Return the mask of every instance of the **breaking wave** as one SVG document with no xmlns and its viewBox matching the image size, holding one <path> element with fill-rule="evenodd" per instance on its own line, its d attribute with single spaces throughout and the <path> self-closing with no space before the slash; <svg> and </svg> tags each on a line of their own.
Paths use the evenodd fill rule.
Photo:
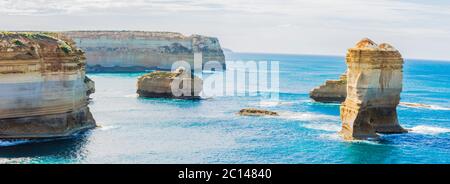
<svg viewBox="0 0 450 184">
<path fill-rule="evenodd" d="M 326 131 L 331 132 L 338 132 L 341 128 L 342 127 L 336 124 L 326 123 L 306 123 L 308 124 L 304 124 L 303 127 L 310 129 Z"/>
<path fill-rule="evenodd" d="M 24 144 L 32 142 L 32 140 L 6 140 L 8 141 L 4 140 L 0 140 L 0 147 L 15 146 L 15 145 Z"/>
<path fill-rule="evenodd" d="M 450 110 L 450 108 L 449 107 L 445 107 L 436 105 L 430 105 L 417 103 L 401 102 L 400 101 L 400 105 L 405 107 L 416 108 L 426 109 L 437 110 Z"/>
<path fill-rule="evenodd" d="M 450 133 L 450 129 L 448 128 L 437 127 L 431 126 L 420 125 L 409 129 L 411 130 L 409 131 L 420 134 L 435 135 L 445 133 Z"/>
<path fill-rule="evenodd" d="M 362 144 L 379 145 L 383 145 L 380 142 L 371 140 L 345 140 L 338 134 L 340 133 L 329 133 L 327 134 L 321 134 L 320 133 L 319 138 L 332 141 L 344 142 L 351 143 Z"/>
<path fill-rule="evenodd" d="M 290 120 L 307 121 L 315 121 L 330 122 L 334 122 L 339 121 L 339 117 L 335 116 L 319 114 L 312 113 L 306 112 L 293 112 L 285 111 L 283 112 L 279 112 L 279 118 Z"/>
<path fill-rule="evenodd" d="M 338 122 L 339 122 L 339 117 L 328 115 L 318 114 L 306 112 L 281 112 L 277 113 L 280 115 L 278 118 L 289 120 L 300 121 L 302 121 L 301 127 L 302 126 L 305 128 L 330 132 L 338 132 L 341 128 Z"/>
<path fill-rule="evenodd" d="M 129 98 L 137 98 L 138 96 L 138 94 L 136 93 L 134 94 L 125 95 L 124 97 Z"/>
<path fill-rule="evenodd" d="M 114 129 L 120 128 L 117 126 L 111 126 L 113 125 L 109 126 L 103 126 L 99 125 L 98 127 L 100 128 L 98 129 L 104 131 Z"/>
<path fill-rule="evenodd" d="M 257 104 L 261 107 L 271 107 L 276 106 L 289 105 L 293 105 L 294 103 L 294 102 L 278 101 L 262 101 Z"/>
</svg>

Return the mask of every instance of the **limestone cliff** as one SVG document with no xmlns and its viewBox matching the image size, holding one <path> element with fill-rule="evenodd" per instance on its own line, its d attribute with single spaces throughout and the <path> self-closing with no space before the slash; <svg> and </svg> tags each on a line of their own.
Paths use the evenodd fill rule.
<svg viewBox="0 0 450 184">
<path fill-rule="evenodd" d="M 157 71 L 141 76 L 138 80 L 137 87 L 138 88 L 137 92 L 140 97 L 161 98 L 168 98 L 191 99 L 200 99 L 200 92 L 202 91 L 203 81 L 198 77 L 189 74 L 190 72 L 180 68 L 173 72 Z"/>
<path fill-rule="evenodd" d="M 400 53 L 392 46 L 384 43 L 379 45 L 368 39 L 362 39 L 355 47 L 348 50 L 346 58 L 347 70 L 347 96 L 340 109 L 340 114 L 342 121 L 342 128 L 341 133 L 345 139 L 349 140 L 356 139 L 363 139 L 378 138 L 377 133 L 401 133 L 407 131 L 399 125 L 396 108 L 399 103 L 403 77 L 403 60 Z"/>
<path fill-rule="evenodd" d="M 87 65 L 88 72 L 120 72 L 143 71 L 150 69 L 171 70 L 172 64 L 177 61 L 183 60 L 191 64 L 191 68 L 194 69 L 194 53 L 202 53 L 203 64 L 209 61 L 216 61 L 221 62 L 225 70 L 225 57 L 219 43 L 217 38 L 203 36 L 199 35 L 185 36 L 179 33 L 165 32 L 126 31 L 125 31 L 72 31 L 62 33 L 73 39 L 79 47 L 83 49 L 86 53 L 87 59 Z"/>
<path fill-rule="evenodd" d="M 87 85 L 93 90 L 93 83 L 85 85 L 85 57 L 83 52 L 74 46 L 72 42 L 63 36 L 53 33 L 22 33 L 0 32 L 0 138 L 41 138 L 67 136 L 79 131 L 96 126 L 88 106 Z"/>
<path fill-rule="evenodd" d="M 339 80 L 328 80 L 322 85 L 311 90 L 309 94 L 311 98 L 315 101 L 320 102 L 342 102 L 345 100 L 347 93 L 347 76 L 345 72 L 344 74 L 340 76 Z"/>
</svg>

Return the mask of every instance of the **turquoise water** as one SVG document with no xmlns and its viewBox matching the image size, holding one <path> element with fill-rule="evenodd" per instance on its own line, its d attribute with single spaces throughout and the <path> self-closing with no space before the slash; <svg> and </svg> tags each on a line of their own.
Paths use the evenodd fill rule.
<svg viewBox="0 0 450 184">
<path fill-rule="evenodd" d="M 321 84 L 327 79 L 337 79 L 345 70 L 344 57 L 259 54 L 235 54 L 226 55 L 228 60 L 273 60 L 280 61 L 280 104 L 262 101 L 258 96 L 234 96 L 216 97 L 199 101 L 190 101 L 166 99 L 145 99 L 136 97 L 136 79 L 140 74 L 92 74 L 88 75 L 96 82 L 96 92 L 92 97 L 91 110 L 100 127 L 71 138 L 57 140 L 0 142 L 0 162 L 5 163 L 450 163 L 450 62 L 406 60 L 404 71 L 404 88 L 401 101 L 429 105 L 429 107 L 415 108 L 398 106 L 399 119 L 403 127 L 413 129 L 409 134 L 385 135 L 380 141 L 372 142 L 367 141 L 351 142 L 342 141 L 337 134 L 340 128 L 339 111 L 339 104 L 327 104 L 312 102 L 308 96 L 309 90 Z M 281 116 L 276 118 L 260 117 L 242 117 L 235 115 L 239 110 L 248 107 L 257 107 L 280 112 Z"/>
</svg>

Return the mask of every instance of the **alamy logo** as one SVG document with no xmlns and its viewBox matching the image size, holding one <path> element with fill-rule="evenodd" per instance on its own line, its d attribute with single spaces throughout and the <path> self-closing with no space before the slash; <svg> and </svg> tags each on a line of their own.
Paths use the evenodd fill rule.
<svg viewBox="0 0 450 184">
<path fill-rule="evenodd" d="M 208 98 L 224 96 L 252 96 L 259 97 L 265 100 L 275 101 L 279 100 L 279 61 L 226 61 L 226 71 L 223 63 L 216 61 L 211 61 L 203 62 L 203 58 L 201 53 L 194 53 L 194 63 L 189 63 L 185 61 L 177 61 L 172 66 L 172 72 L 178 73 L 177 77 L 172 81 L 171 86 L 172 94 L 177 97 L 199 96 L 203 98 Z"/>
</svg>

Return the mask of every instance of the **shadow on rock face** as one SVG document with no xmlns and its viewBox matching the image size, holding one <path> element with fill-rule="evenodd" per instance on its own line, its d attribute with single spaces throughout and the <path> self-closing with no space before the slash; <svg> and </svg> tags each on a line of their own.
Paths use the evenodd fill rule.
<svg viewBox="0 0 450 184">
<path fill-rule="evenodd" d="M 180 108 L 184 108 L 182 109 L 188 108 L 197 107 L 201 105 L 204 100 L 200 99 L 182 99 L 162 98 L 155 98 L 139 97 L 138 99 L 139 103 L 147 104 L 164 105 L 174 106 Z"/>
<path fill-rule="evenodd" d="M 389 155 L 396 149 L 394 146 L 384 145 L 374 142 L 375 143 L 365 142 L 361 142 L 359 143 L 349 143 L 347 146 L 346 154 L 346 158 L 348 158 L 348 162 L 353 163 L 363 163 L 367 164 L 376 163 L 389 163 Z"/>
<path fill-rule="evenodd" d="M 25 140 L 9 141 L 0 141 L 3 145 L 0 144 L 0 158 L 7 159 L 15 163 L 16 159 L 20 159 L 17 162 L 22 162 L 21 159 L 22 157 L 26 163 L 26 158 L 54 158 L 54 160 L 80 160 L 84 158 L 85 154 L 84 147 L 88 141 L 88 133 L 81 133 L 70 137 L 54 139 Z"/>
</svg>

